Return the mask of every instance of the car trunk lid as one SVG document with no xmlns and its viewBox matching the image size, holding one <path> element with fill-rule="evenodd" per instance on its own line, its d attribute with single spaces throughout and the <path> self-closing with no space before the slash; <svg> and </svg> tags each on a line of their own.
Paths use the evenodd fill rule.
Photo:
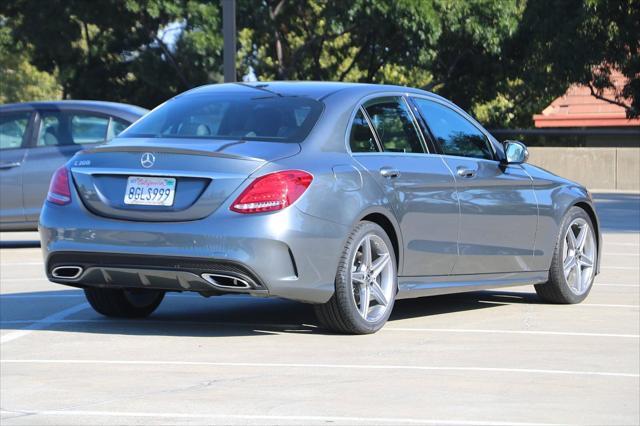
<svg viewBox="0 0 640 426">
<path fill-rule="evenodd" d="M 200 219 L 211 214 L 254 172 L 268 162 L 294 155 L 300 151 L 300 144 L 249 141 L 172 139 L 136 139 L 118 139 L 112 143 L 81 152 L 72 159 L 70 167 L 76 188 L 85 206 L 95 214 L 111 218 L 144 221 L 180 221 Z M 152 205 L 126 204 L 125 197 L 131 176 L 153 182 L 170 180 L 174 193 L 171 205 Z"/>
</svg>

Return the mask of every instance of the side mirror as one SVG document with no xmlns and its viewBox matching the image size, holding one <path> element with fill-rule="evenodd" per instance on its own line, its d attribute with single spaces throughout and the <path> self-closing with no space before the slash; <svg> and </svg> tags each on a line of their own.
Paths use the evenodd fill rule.
<svg viewBox="0 0 640 426">
<path fill-rule="evenodd" d="M 528 150 L 525 144 L 519 141 L 514 141 L 508 140 L 504 142 L 504 147 L 506 158 L 503 162 L 507 164 L 520 164 L 524 163 L 528 160 L 529 154 Z"/>
</svg>

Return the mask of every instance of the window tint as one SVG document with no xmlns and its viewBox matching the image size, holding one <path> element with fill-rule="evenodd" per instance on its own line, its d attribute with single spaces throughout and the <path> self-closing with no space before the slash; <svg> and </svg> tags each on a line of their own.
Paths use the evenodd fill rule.
<svg viewBox="0 0 640 426">
<path fill-rule="evenodd" d="M 110 126 L 107 135 L 107 141 L 109 141 L 115 137 L 116 137 L 130 125 L 126 122 L 116 118 L 112 118 Z"/>
<path fill-rule="evenodd" d="M 71 134 L 74 144 L 85 144 L 100 143 L 105 141 L 109 119 L 101 116 L 87 115 L 70 115 L 71 129 Z"/>
<path fill-rule="evenodd" d="M 387 97 L 380 98 L 367 102 L 365 108 L 378 135 L 384 151 L 414 153 L 420 153 L 424 152 L 411 115 L 405 102 L 399 97 Z"/>
<path fill-rule="evenodd" d="M 449 155 L 468 157 L 486 159 L 492 159 L 494 158 L 490 143 L 486 137 L 479 129 L 458 113 L 447 107 L 434 102 L 423 99 L 414 98 L 417 105 L 435 138 L 436 138 L 442 148 L 444 154 Z"/>
<path fill-rule="evenodd" d="M 20 148 L 23 144 L 25 134 L 31 114 L 29 111 L 24 113 L 15 113 L 13 114 L 9 113 L 0 115 L 0 150 L 15 148 Z"/>
<path fill-rule="evenodd" d="M 40 112 L 40 127 L 36 146 L 40 147 L 47 146 L 53 146 L 100 143 L 104 142 L 107 134 L 109 119 L 105 117 L 91 114 L 77 113 L 45 112 Z"/>
<path fill-rule="evenodd" d="M 352 152 L 377 152 L 378 150 L 377 143 L 370 127 L 364 115 L 360 109 L 355 116 L 351 129 L 350 140 L 350 147 Z"/>
<path fill-rule="evenodd" d="M 322 111 L 322 103 L 308 98 L 293 96 L 277 96 L 252 90 L 251 93 L 237 92 L 225 94 L 201 94 L 183 95 L 169 101 L 145 116 L 124 132 L 122 136 L 131 138 L 144 137 L 199 138 L 208 139 L 244 139 L 280 142 L 301 142 L 308 134 Z"/>
</svg>

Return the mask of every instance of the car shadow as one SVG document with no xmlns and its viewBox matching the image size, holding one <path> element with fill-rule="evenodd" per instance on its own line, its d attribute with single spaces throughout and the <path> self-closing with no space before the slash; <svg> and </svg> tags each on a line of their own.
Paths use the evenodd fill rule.
<svg viewBox="0 0 640 426">
<path fill-rule="evenodd" d="M 255 298 L 247 296 L 225 296 L 206 299 L 194 294 L 169 294 L 154 314 L 144 319 L 127 319 L 107 318 L 96 313 L 90 307 L 63 320 L 47 323 L 45 329 L 63 332 L 157 336 L 221 337 L 228 336 L 267 335 L 286 333 L 333 334 L 318 325 L 311 305 L 273 298 Z M 512 303 L 539 303 L 536 294 L 489 290 L 459 294 L 400 300 L 396 301 L 388 326 L 392 327 L 394 321 L 456 312 L 495 308 Z M 0 330 L 23 329 L 38 320 L 60 310 L 86 302 L 81 290 L 4 294 L 0 296 Z"/>
</svg>

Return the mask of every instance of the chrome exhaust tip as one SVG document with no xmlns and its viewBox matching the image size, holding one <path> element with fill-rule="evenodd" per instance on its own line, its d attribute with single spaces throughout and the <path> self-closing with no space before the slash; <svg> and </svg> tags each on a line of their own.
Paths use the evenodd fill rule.
<svg viewBox="0 0 640 426">
<path fill-rule="evenodd" d="M 82 274 L 83 268 L 79 266 L 61 266 L 54 268 L 51 272 L 52 277 L 60 279 L 72 280 L 78 278 Z"/>
<path fill-rule="evenodd" d="M 233 289 L 238 290 L 247 289 L 251 289 L 252 285 L 248 281 L 241 278 L 236 277 L 227 275 L 212 273 L 204 273 L 200 276 L 215 287 L 226 289 Z"/>
</svg>

